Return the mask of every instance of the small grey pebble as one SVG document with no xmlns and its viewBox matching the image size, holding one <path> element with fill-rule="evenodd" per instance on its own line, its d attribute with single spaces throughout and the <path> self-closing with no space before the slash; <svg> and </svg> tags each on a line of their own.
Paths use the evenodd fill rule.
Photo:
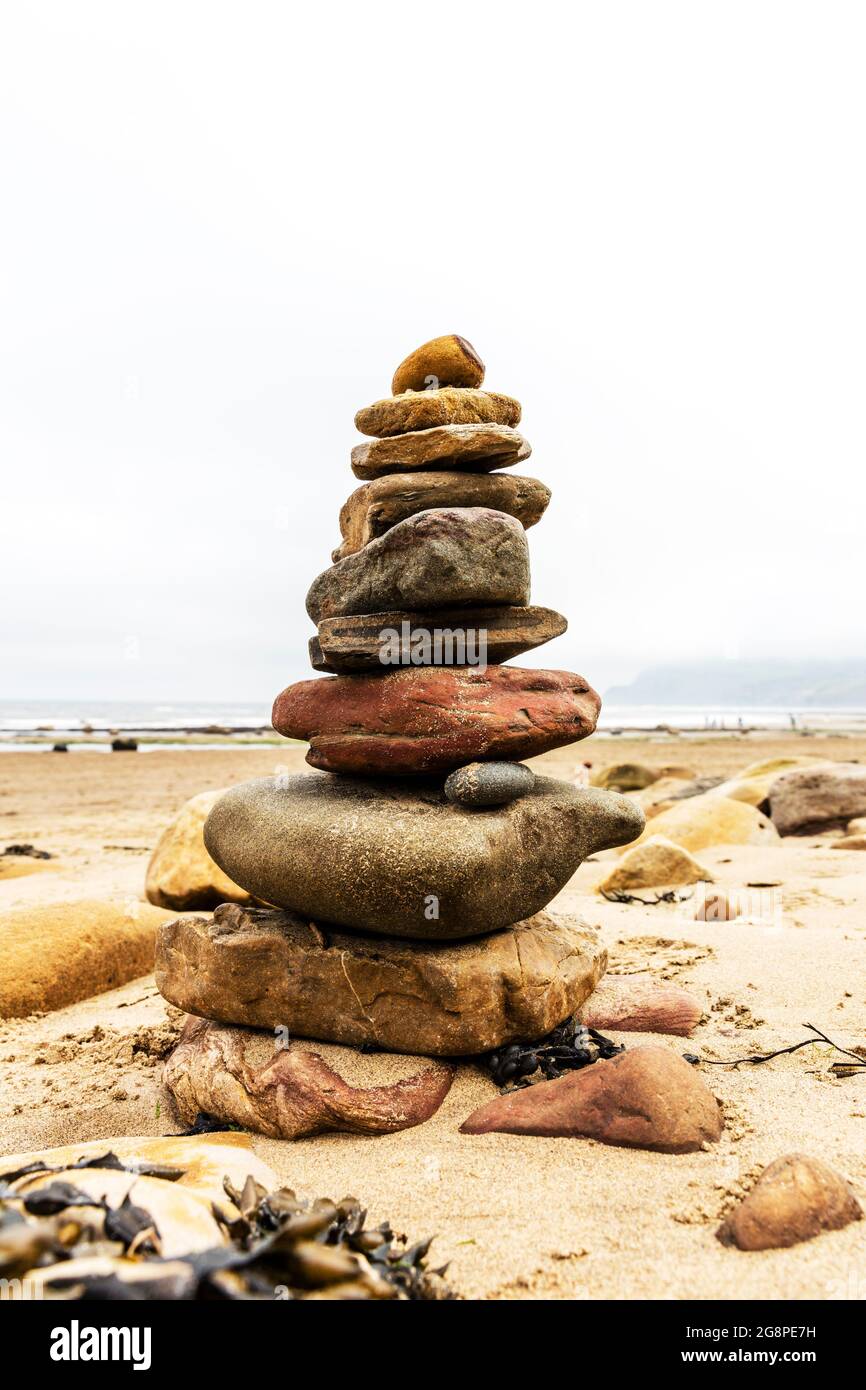
<svg viewBox="0 0 866 1390">
<path fill-rule="evenodd" d="M 523 764 L 515 762 L 473 762 L 452 772 L 445 781 L 444 789 L 447 797 L 451 802 L 466 806 L 480 807 L 505 804 L 521 797 L 532 789 L 535 779 L 533 772 Z"/>
</svg>

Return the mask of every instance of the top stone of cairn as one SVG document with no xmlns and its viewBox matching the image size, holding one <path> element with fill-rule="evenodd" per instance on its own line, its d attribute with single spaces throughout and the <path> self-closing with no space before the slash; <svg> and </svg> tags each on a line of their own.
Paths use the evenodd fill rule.
<svg viewBox="0 0 866 1390">
<path fill-rule="evenodd" d="M 404 359 L 395 371 L 392 382 L 392 394 L 396 396 L 408 390 L 419 391 L 449 386 L 476 388 L 484 381 L 485 367 L 474 347 L 464 338 L 453 333 L 433 339 L 416 349 Z"/>
</svg>

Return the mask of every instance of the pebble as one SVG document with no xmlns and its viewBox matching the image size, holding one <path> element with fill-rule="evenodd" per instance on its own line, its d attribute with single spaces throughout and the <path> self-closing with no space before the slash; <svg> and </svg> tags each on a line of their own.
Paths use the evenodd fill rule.
<svg viewBox="0 0 866 1390">
<path fill-rule="evenodd" d="M 533 788 L 535 778 L 533 772 L 523 764 L 518 762 L 493 761 L 471 763 L 453 771 L 445 781 L 445 793 L 449 800 L 460 805 L 482 807 L 506 804 L 524 795 Z"/>
</svg>

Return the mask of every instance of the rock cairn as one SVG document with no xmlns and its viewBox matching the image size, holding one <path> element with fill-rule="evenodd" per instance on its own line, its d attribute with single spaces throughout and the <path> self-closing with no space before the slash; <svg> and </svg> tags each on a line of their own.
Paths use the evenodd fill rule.
<svg viewBox="0 0 866 1390">
<path fill-rule="evenodd" d="M 452 334 L 418 348 L 396 369 L 392 396 L 359 411 L 355 424 L 369 439 L 352 450 L 352 471 L 363 481 L 340 511 L 341 544 L 308 592 L 307 610 L 318 631 L 310 643 L 311 665 L 323 675 L 289 686 L 274 701 L 273 727 L 288 738 L 309 740 L 312 775 L 281 775 L 233 787 L 210 810 L 204 831 L 207 850 L 230 880 L 268 908 L 223 903 L 209 919 L 186 917 L 161 927 L 157 953 L 157 984 L 166 998 L 188 1012 L 222 1024 L 285 1030 L 292 1036 L 433 1056 L 466 1055 L 541 1036 L 573 1014 L 595 988 L 607 958 L 584 922 L 543 912 L 589 853 L 633 841 L 644 825 L 639 806 L 618 793 L 539 776 L 517 761 L 583 738 L 594 730 L 601 700 L 580 675 L 502 664 L 566 631 L 566 619 L 552 610 L 531 605 L 527 529 L 540 520 L 551 494 L 542 481 L 501 471 L 529 457 L 516 399 L 483 389 L 484 366 L 471 344 Z"/>
</svg>

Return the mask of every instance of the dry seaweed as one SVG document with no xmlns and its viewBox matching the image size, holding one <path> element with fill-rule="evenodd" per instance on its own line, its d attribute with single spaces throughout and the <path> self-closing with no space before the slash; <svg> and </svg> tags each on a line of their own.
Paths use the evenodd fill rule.
<svg viewBox="0 0 866 1390">
<path fill-rule="evenodd" d="M 531 1043 L 513 1043 L 492 1052 L 478 1060 L 489 1069 L 492 1078 L 504 1091 L 518 1089 L 530 1084 L 532 1079 L 539 1071 L 544 1080 L 557 1079 L 570 1071 L 580 1069 L 598 1060 L 612 1057 L 625 1050 L 623 1045 L 619 1045 L 572 1016 L 544 1037 Z"/>
<path fill-rule="evenodd" d="M 690 899 L 694 894 L 694 889 L 678 890 L 672 888 L 648 897 L 628 893 L 624 891 L 600 889 L 602 895 L 606 900 L 622 904 L 638 904 L 646 906 L 653 906 L 661 904 L 676 904 Z"/>
<path fill-rule="evenodd" d="M 805 1022 L 802 1026 L 812 1031 L 816 1036 L 804 1039 L 791 1045 L 763 1054 L 757 1054 L 731 1059 L 714 1059 L 701 1057 L 697 1054 L 689 1053 L 683 1054 L 684 1059 L 693 1065 L 737 1066 L 743 1064 L 761 1064 L 777 1057 L 794 1053 L 805 1047 L 821 1044 L 828 1045 L 836 1051 L 853 1060 L 846 1063 L 834 1063 L 829 1069 L 837 1075 L 851 1075 L 866 1067 L 866 1059 L 860 1054 L 841 1047 L 815 1026 Z"/>
</svg>

